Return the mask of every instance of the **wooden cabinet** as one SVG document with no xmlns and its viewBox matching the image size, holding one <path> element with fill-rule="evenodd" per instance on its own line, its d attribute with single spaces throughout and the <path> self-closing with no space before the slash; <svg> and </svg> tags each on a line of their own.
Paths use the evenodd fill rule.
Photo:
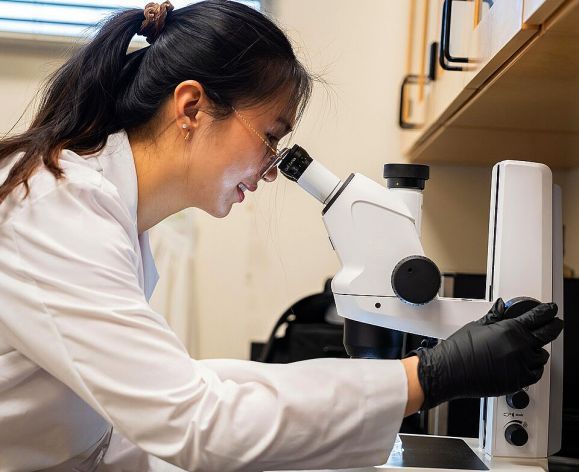
<svg viewBox="0 0 579 472">
<path fill-rule="evenodd" d="M 468 52 L 471 66 L 466 74 L 464 86 L 473 89 L 479 89 L 497 69 L 501 67 L 509 58 L 533 36 L 535 29 L 531 29 L 524 26 L 522 20 L 524 5 L 523 0 L 496 0 L 490 1 L 474 0 L 475 7 L 474 24 L 474 29 L 469 37 L 470 41 Z"/>
<path fill-rule="evenodd" d="M 407 128 L 422 130 L 404 134 L 403 150 L 407 152 L 450 118 L 501 65 L 533 35 L 522 24 L 524 0 L 410 0 L 409 26 L 406 86 L 401 102 L 401 120 L 412 125 Z M 416 78 L 412 83 L 411 76 Z"/>
<path fill-rule="evenodd" d="M 426 125 L 431 126 L 435 123 L 447 119 L 449 115 L 467 99 L 470 92 L 464 88 L 468 68 L 468 64 L 459 61 L 468 60 L 468 48 L 472 32 L 473 2 L 469 1 L 455 1 L 433 0 L 435 18 L 438 20 L 434 30 L 434 35 L 438 42 L 437 72 L 435 81 L 431 83 L 432 91 L 430 97 L 428 120 Z M 446 37 L 442 37 L 447 31 Z"/>
<path fill-rule="evenodd" d="M 572 166 L 579 162 L 579 49 L 579 0 L 454 0 L 451 28 L 456 31 L 451 36 L 450 55 L 468 57 L 462 71 L 441 71 L 436 80 L 428 85 L 430 89 L 425 105 L 426 115 L 424 126 L 405 150 L 405 154 L 414 162 L 465 164 L 490 164 L 506 158 L 536 160 L 558 167 Z M 471 5 L 455 16 L 455 9 L 462 3 Z M 435 1 L 437 6 L 448 7 L 446 2 Z M 466 54 L 463 53 L 466 38 Z"/>
<path fill-rule="evenodd" d="M 525 0 L 524 5 L 523 18 L 523 22 L 528 25 L 541 25 L 560 7 L 565 3 L 565 0 Z"/>
<path fill-rule="evenodd" d="M 454 109 L 467 98 L 468 91 L 464 90 L 465 72 L 444 70 L 440 64 L 440 53 L 439 49 L 445 0 L 410 0 L 409 7 L 408 39 L 407 44 L 406 75 L 402 84 L 400 107 L 400 119 L 401 127 L 407 130 L 403 135 L 403 150 L 408 151 L 418 140 L 425 139 L 424 130 L 430 129 L 435 122 L 442 120 Z M 473 6 L 470 1 L 453 1 L 453 23 L 458 26 L 449 29 L 449 39 L 448 43 L 452 43 L 452 54 L 460 57 L 467 53 L 471 28 L 464 25 L 471 24 L 466 19 L 471 18 Z"/>
</svg>

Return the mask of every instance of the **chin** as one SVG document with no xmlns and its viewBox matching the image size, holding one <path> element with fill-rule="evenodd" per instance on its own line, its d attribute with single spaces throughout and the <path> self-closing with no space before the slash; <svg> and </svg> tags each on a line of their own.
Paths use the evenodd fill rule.
<svg viewBox="0 0 579 472">
<path fill-rule="evenodd" d="M 225 218 L 230 212 L 232 208 L 232 205 L 227 205 L 227 206 L 215 208 L 207 209 L 205 211 L 212 216 L 216 218 Z"/>
</svg>

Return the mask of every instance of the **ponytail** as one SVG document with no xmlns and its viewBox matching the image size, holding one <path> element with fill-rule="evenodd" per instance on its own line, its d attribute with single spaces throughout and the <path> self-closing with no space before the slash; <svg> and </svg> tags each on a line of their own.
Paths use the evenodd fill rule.
<svg viewBox="0 0 579 472">
<path fill-rule="evenodd" d="M 65 177 L 58 158 L 64 148 L 85 156 L 100 151 L 106 143 L 108 135 L 123 129 L 131 130 L 149 122 L 181 81 L 193 79 L 202 83 L 214 109 L 216 117 L 224 117 L 231 113 L 232 106 L 260 104 L 274 97 L 282 90 L 289 92 L 288 108 L 296 108 L 300 115 L 311 93 L 312 80 L 295 56 L 288 40 L 281 30 L 260 12 L 234 1 L 224 0 L 206 0 L 172 11 L 165 2 L 154 10 L 129 9 L 116 14 L 106 21 L 94 39 L 79 50 L 49 78 L 38 110 L 29 128 L 23 133 L 0 140 L 0 163 L 16 152 L 23 152 L 11 169 L 7 178 L 0 186 L 0 204 L 17 187 L 23 183 L 26 197 L 29 192 L 28 178 L 43 164 L 57 179 Z M 127 50 L 132 39 L 141 30 L 151 45 L 127 54 Z M 164 29 L 150 27 L 148 13 L 153 18 L 163 17 Z"/>
<path fill-rule="evenodd" d="M 27 196 L 29 191 L 28 180 L 41 163 L 58 179 L 63 177 L 63 171 L 59 164 L 59 155 L 64 148 L 73 149 L 81 154 L 95 152 L 103 147 L 109 134 L 118 130 L 115 120 L 115 103 L 119 90 L 121 72 L 126 62 L 126 52 L 132 38 L 139 29 L 142 21 L 142 10 L 134 9 L 121 12 L 110 19 L 100 30 L 94 39 L 75 53 L 73 57 L 57 70 L 46 83 L 40 106 L 28 130 L 21 134 L 0 141 L 0 162 L 16 152 L 25 152 L 13 166 L 6 180 L 0 187 L 0 204 L 19 184 L 24 184 Z"/>
</svg>

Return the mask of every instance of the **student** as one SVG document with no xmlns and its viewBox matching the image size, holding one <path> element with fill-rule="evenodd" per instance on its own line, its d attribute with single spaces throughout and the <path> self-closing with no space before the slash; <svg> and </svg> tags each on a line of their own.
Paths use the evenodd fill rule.
<svg viewBox="0 0 579 472">
<path fill-rule="evenodd" d="M 482 320 L 467 325 L 437 347 L 403 360 L 315 360 L 286 365 L 269 365 L 237 360 L 193 360 L 162 317 L 147 304 L 157 278 L 147 239 L 147 230 L 174 212 L 193 206 L 221 218 L 262 180 L 272 183 L 278 171 L 271 164 L 278 141 L 291 130 L 309 98 L 312 83 L 283 33 L 261 13 L 232 1 L 209 0 L 174 11 L 169 2 L 123 11 L 106 22 L 95 37 L 59 69 L 51 79 L 39 109 L 28 130 L 0 142 L 0 470 L 166 470 L 167 462 L 184 469 L 205 471 L 340 468 L 378 464 L 386 460 L 403 416 L 455 397 L 500 395 L 538 381 L 548 356 L 541 346 L 557 337 L 562 327 L 553 304 L 544 304 L 514 320 L 504 320 L 501 300 Z M 151 46 L 126 54 L 134 34 L 144 34 Z"/>
</svg>

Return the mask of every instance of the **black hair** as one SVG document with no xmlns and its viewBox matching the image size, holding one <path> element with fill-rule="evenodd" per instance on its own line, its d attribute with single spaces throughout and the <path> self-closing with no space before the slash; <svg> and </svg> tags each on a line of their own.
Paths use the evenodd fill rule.
<svg viewBox="0 0 579 472">
<path fill-rule="evenodd" d="M 263 104 L 284 92 L 288 99 L 287 107 L 301 115 L 311 93 L 312 79 L 295 55 L 288 38 L 271 20 L 255 9 L 231 0 L 207 0 L 171 11 L 167 16 L 163 30 L 151 45 L 127 54 L 127 50 L 135 34 L 139 33 L 144 17 L 142 9 L 123 10 L 106 21 L 92 40 L 81 48 L 60 68 L 48 80 L 39 108 L 26 132 L 0 140 L 0 163 L 17 151 L 23 152 L 0 187 L 0 204 L 19 184 L 24 184 L 28 195 L 28 179 L 42 163 L 57 179 L 65 175 L 59 164 L 59 155 L 64 148 L 82 155 L 98 152 L 105 145 L 108 135 L 123 129 L 130 130 L 148 124 L 179 83 L 191 79 L 200 82 L 211 103 L 213 117 L 224 118 L 232 112 L 232 108 Z"/>
</svg>

